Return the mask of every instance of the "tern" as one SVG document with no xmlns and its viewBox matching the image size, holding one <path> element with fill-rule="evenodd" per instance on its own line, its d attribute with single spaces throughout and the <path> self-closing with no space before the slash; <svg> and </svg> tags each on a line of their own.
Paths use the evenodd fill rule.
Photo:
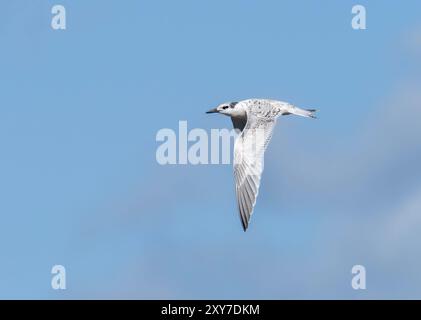
<svg viewBox="0 0 421 320">
<path fill-rule="evenodd" d="M 234 129 L 239 133 L 234 144 L 234 159 L 233 163 L 237 204 L 244 232 L 248 227 L 258 194 L 263 169 L 264 157 L 264 153 L 269 143 L 278 117 L 284 115 L 295 115 L 312 118 L 315 118 L 316 109 L 301 109 L 289 103 L 281 101 L 266 99 L 249 99 L 238 102 L 229 102 L 221 104 L 215 108 L 208 111 L 205 113 L 219 113 L 231 117 Z"/>
</svg>

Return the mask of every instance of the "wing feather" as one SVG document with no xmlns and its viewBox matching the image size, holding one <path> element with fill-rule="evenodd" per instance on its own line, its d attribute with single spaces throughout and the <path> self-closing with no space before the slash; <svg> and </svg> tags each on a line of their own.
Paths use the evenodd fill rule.
<svg viewBox="0 0 421 320">
<path fill-rule="evenodd" d="M 247 112 L 247 122 L 242 132 L 238 137 L 234 146 L 234 172 L 236 187 L 237 202 L 244 231 L 247 229 L 256 201 L 259 189 L 261 177 L 263 171 L 264 161 L 264 153 L 270 140 L 276 123 L 275 119 L 262 118 Z"/>
</svg>

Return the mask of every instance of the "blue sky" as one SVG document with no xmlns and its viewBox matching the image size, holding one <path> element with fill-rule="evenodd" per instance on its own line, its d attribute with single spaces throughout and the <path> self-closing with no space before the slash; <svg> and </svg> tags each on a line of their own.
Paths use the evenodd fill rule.
<svg viewBox="0 0 421 320">
<path fill-rule="evenodd" d="M 421 255 L 421 173 L 419 169 L 421 100 L 421 4 L 415 0 L 403 3 L 360 1 L 367 8 L 367 30 L 355 31 L 351 27 L 353 1 L 168 1 L 81 1 L 11 0 L 0 3 L 0 86 L 0 197 L 0 253 L 0 297 L 55 299 L 90 298 L 166 299 L 209 298 L 291 299 L 296 298 L 421 298 Z M 231 165 L 161 166 L 155 160 L 157 130 L 164 128 L 177 129 L 179 120 L 187 120 L 190 128 L 230 128 L 229 118 L 205 115 L 204 111 L 221 103 L 252 97 L 273 98 L 319 109 L 318 121 L 289 117 L 281 118 L 266 155 L 261 190 L 249 230 L 243 233 L 236 208 Z M 55 32 L 50 26 L 52 5 L 60 3 L 67 9 L 67 30 Z M 351 268 L 358 263 L 367 268 L 367 290 L 358 292 L 351 288 Z M 52 265 L 63 264 L 67 272 L 67 290 L 55 291 L 50 287 Z"/>
</svg>

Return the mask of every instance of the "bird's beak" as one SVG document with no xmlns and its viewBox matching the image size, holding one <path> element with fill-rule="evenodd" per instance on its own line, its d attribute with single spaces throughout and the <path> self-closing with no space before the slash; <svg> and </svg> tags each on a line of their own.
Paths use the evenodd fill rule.
<svg viewBox="0 0 421 320">
<path fill-rule="evenodd" d="M 218 108 L 213 108 L 215 109 L 212 109 L 206 112 L 207 114 L 214 113 L 218 113 L 220 112 L 216 109 Z"/>
</svg>

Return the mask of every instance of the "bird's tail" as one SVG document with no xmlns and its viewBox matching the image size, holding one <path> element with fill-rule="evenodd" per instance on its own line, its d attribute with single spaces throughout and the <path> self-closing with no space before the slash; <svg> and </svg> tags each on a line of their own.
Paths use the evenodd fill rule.
<svg viewBox="0 0 421 320">
<path fill-rule="evenodd" d="M 291 112 L 293 114 L 300 116 L 306 117 L 317 118 L 315 115 L 315 114 L 317 110 L 315 109 L 302 109 L 294 106 L 294 107 Z"/>
</svg>

